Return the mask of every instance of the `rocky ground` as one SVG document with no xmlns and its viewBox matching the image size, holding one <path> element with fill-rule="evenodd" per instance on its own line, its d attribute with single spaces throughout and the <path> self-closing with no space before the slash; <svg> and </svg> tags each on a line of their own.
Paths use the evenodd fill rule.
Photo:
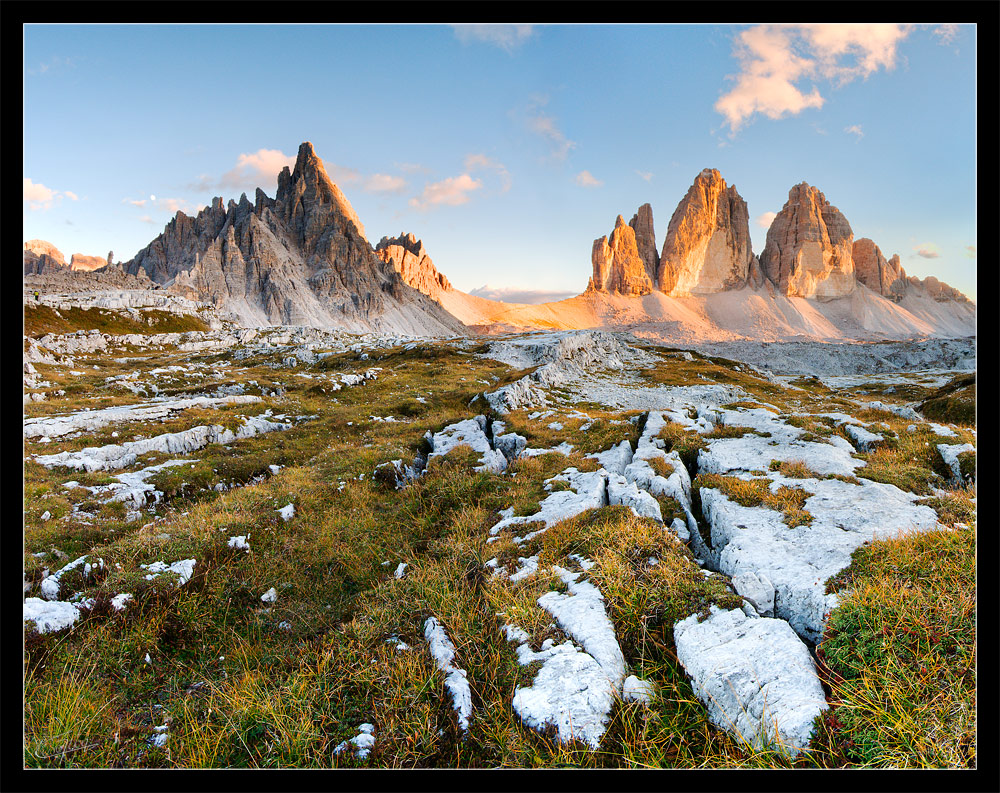
<svg viewBox="0 0 1000 793">
<path fill-rule="evenodd" d="M 829 345 L 670 349 L 605 332 L 569 332 L 436 340 L 300 328 L 220 329 L 181 332 L 37 334 L 24 340 L 24 501 L 25 763 L 30 766 L 283 767 L 293 766 L 964 767 L 975 766 L 975 414 L 921 416 L 917 408 L 970 368 L 974 345 L 960 340 L 853 359 Z M 895 360 L 923 370 L 882 375 Z"/>
<path fill-rule="evenodd" d="M 977 348 L 975 337 L 950 339 L 930 339 L 910 341 L 836 344 L 804 341 L 776 342 L 762 342 L 742 341 L 734 342 L 694 343 L 693 347 L 706 354 L 732 358 L 766 368 L 777 374 L 812 375 L 857 375 L 861 376 L 904 371 L 912 378 L 914 372 L 939 370 L 950 371 L 975 371 Z"/>
</svg>

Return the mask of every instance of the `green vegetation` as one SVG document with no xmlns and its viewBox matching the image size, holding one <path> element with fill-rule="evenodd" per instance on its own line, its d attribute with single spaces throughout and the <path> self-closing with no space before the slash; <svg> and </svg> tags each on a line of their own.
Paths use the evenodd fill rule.
<svg viewBox="0 0 1000 793">
<path fill-rule="evenodd" d="M 99 308 L 84 309 L 76 307 L 57 309 L 44 305 L 24 304 L 24 335 L 37 338 L 49 333 L 67 333 L 79 330 L 97 330 L 110 334 L 143 334 L 204 331 L 209 329 L 207 324 L 200 318 L 190 315 L 183 315 L 157 310 L 140 310 L 138 320 L 128 312 Z"/>
<path fill-rule="evenodd" d="M 919 409 L 924 416 L 931 420 L 975 427 L 976 423 L 976 374 L 959 375 L 931 394 L 929 398 L 920 405 Z"/>
<path fill-rule="evenodd" d="M 976 667 L 975 574 L 976 542 L 974 528 L 921 534 L 872 544 L 855 552 L 851 566 L 829 582 L 829 590 L 842 592 L 842 604 L 832 613 L 823 642 L 816 653 L 831 693 L 831 708 L 824 720 L 821 740 L 824 764 L 894 768 L 917 767 L 974 767 L 976 763 Z"/>
<path fill-rule="evenodd" d="M 689 549 L 660 524 L 617 506 L 587 511 L 518 546 L 508 530 L 487 542 L 502 510 L 531 516 L 545 497 L 566 485 L 544 482 L 570 466 L 595 471 L 598 462 L 587 455 L 640 436 L 644 414 L 571 404 L 543 418 L 521 409 L 501 418 L 537 449 L 570 442 L 573 451 L 518 459 L 503 476 L 473 471 L 480 455 L 463 446 L 432 460 L 424 476 L 397 491 L 393 477 L 375 477 L 376 465 L 426 451 L 424 433 L 489 410 L 478 394 L 519 378 L 523 373 L 439 343 L 329 356 L 312 366 L 280 367 L 282 352 L 237 361 L 228 353 L 138 352 L 132 362 L 110 355 L 80 356 L 79 375 L 38 364 L 39 373 L 68 393 L 59 399 L 24 406 L 27 416 L 140 401 L 106 377 L 178 364 L 207 364 L 202 371 L 161 374 L 160 393 L 192 393 L 242 382 L 252 394 L 285 390 L 256 404 L 181 411 L 163 421 L 113 425 L 85 437 L 25 441 L 25 455 L 44 454 L 211 424 L 234 425 L 263 411 L 310 418 L 285 431 L 201 449 L 151 478 L 164 497 L 136 513 L 84 488 L 113 484 L 117 473 L 47 470 L 29 458 L 24 465 L 24 579 L 37 598 L 43 577 L 83 554 L 105 560 L 98 575 L 67 574 L 61 594 L 95 598 L 73 627 L 55 634 L 24 630 L 24 765 L 34 768 L 509 767 L 660 767 L 970 766 L 975 764 L 975 488 L 952 489 L 922 501 L 958 530 L 870 544 L 830 586 L 843 597 L 819 651 L 833 709 L 821 723 L 811 753 L 794 762 L 769 749 L 755 750 L 711 725 L 676 656 L 672 626 L 686 615 L 741 606 L 724 575 L 705 576 Z M 516 624 L 538 643 L 566 638 L 536 601 L 546 592 L 565 588 L 550 565 L 576 569 L 576 553 L 595 562 L 587 576 L 600 590 L 630 672 L 656 685 L 652 703 L 616 702 L 600 750 L 564 745 L 523 725 L 510 705 L 515 687 L 531 685 L 538 664 L 522 667 L 502 628 Z M 866 454 L 862 475 L 929 494 L 947 475 L 934 444 L 975 441 L 970 432 L 946 439 L 887 414 L 898 445 Z M 733 361 L 668 357 L 646 380 L 735 383 L 785 410 L 800 395 L 758 378 Z M 738 503 L 778 510 L 790 526 L 809 525 L 805 491 L 785 485 L 772 494 L 768 481 L 702 474 L 694 482 L 696 517 L 698 487 L 716 487 Z M 448 691 L 422 636 L 429 615 L 444 624 L 473 691 L 470 732 L 460 732 Z M 695 472 L 698 452 L 713 440 L 756 433 L 750 428 L 721 426 L 705 437 L 669 422 L 658 436 Z M 375 724 L 375 747 L 366 762 L 333 750 L 364 722 Z M 179 588 L 168 575 L 147 580 L 144 564 L 196 559 L 193 578 Z M 541 572 L 513 584 L 484 565 L 493 558 L 510 573 L 536 554 Z M 378 379 L 335 390 L 330 379 L 382 366 Z M 816 477 L 802 462 L 773 462 L 770 467 L 791 478 Z M 792 418 L 818 436 L 837 432 L 826 419 Z M 678 500 L 660 497 L 665 523 L 686 513 Z M 146 455 L 123 472 L 171 459 L 172 455 Z M 166 724 L 169 737 L 163 748 L 150 744 L 154 728 Z M 831 400 L 806 394 L 807 408 L 829 409 Z M 127 591 L 134 599 L 119 612 L 109 599 Z M 653 458 L 653 470 L 668 477 L 674 466 Z M 228 545 L 234 536 L 248 536 L 249 552 Z M 276 511 L 289 503 L 296 512 L 286 523 Z M 260 597 L 273 586 L 278 599 L 266 604 Z M 752 399 L 730 407 L 759 407 Z"/>
<path fill-rule="evenodd" d="M 692 351 L 693 360 L 689 361 L 678 355 L 663 356 L 664 360 L 653 367 L 639 372 L 640 376 L 650 383 L 668 385 L 699 385 L 707 382 L 727 384 L 740 386 L 755 398 L 770 402 L 781 401 L 787 392 L 779 385 L 753 372 L 748 365 L 722 358 L 704 356 Z"/>
<path fill-rule="evenodd" d="M 763 507 L 783 513 L 785 524 L 791 527 L 810 524 L 814 517 L 803 508 L 809 495 L 807 491 L 782 485 L 773 491 L 770 487 L 771 481 L 766 479 L 743 479 L 715 474 L 699 474 L 692 483 L 693 488 L 711 488 L 719 490 L 729 499 L 743 506 L 752 507 Z"/>
</svg>

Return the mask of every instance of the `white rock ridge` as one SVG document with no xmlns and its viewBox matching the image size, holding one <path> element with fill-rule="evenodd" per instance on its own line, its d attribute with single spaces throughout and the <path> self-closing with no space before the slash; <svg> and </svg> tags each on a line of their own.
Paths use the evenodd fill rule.
<svg viewBox="0 0 1000 793">
<path fill-rule="evenodd" d="M 466 671 L 454 665 L 456 650 L 441 623 L 434 617 L 429 617 L 425 622 L 424 634 L 429 646 L 430 652 L 439 670 L 445 674 L 445 685 L 451 695 L 461 731 L 467 732 L 472 711 L 472 698 Z"/>
<path fill-rule="evenodd" d="M 710 616 L 700 623 L 698 615 L 692 615 L 673 626 L 677 655 L 690 678 L 696 694 L 705 705 L 713 724 L 739 735 L 756 749 L 775 746 L 793 756 L 807 748 L 813 733 L 814 719 L 828 706 L 809 651 L 785 621 L 777 619 L 749 617 L 740 610 L 723 611 L 712 605 Z"/>
<path fill-rule="evenodd" d="M 184 454 L 202 448 L 211 443 L 226 444 L 267 432 L 290 429 L 292 424 L 284 422 L 273 422 L 268 420 L 269 411 L 265 415 L 250 417 L 235 432 L 220 425 L 203 425 L 179 432 L 162 434 L 148 439 L 98 447 L 89 447 L 77 452 L 63 452 L 51 455 L 35 455 L 36 462 L 48 468 L 62 466 L 78 470 L 94 471 L 99 470 L 112 470 L 132 465 L 140 455 L 154 451 L 172 454 Z"/>
</svg>

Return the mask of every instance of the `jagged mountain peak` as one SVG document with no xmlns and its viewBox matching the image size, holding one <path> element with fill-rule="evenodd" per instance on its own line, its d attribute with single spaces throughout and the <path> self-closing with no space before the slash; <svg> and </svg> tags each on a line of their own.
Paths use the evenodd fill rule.
<svg viewBox="0 0 1000 793">
<path fill-rule="evenodd" d="M 391 330 L 422 335 L 462 332 L 464 325 L 406 283 L 395 269 L 377 255 L 365 237 L 363 226 L 347 199 L 330 178 L 310 142 L 301 144 L 294 169 L 284 168 L 278 176 L 276 197 L 273 201 L 258 187 L 253 205 L 244 192 L 237 201 L 217 198 L 193 219 L 178 213 L 155 240 L 125 266 L 130 273 L 145 272 L 153 281 L 193 299 L 209 302 L 230 312 L 244 325 L 293 324 L 345 327 L 360 330 Z"/>
</svg>

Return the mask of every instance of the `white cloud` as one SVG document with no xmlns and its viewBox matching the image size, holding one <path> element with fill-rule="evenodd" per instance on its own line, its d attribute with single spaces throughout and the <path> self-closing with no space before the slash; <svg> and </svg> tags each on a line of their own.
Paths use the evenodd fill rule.
<svg viewBox="0 0 1000 793">
<path fill-rule="evenodd" d="M 216 185 L 220 188 L 227 188 L 233 190 L 252 191 L 258 186 L 275 184 L 279 173 L 286 166 L 290 168 L 294 167 L 296 157 L 285 154 L 279 150 L 261 148 L 257 152 L 240 154 L 234 167 L 222 175 Z"/>
<path fill-rule="evenodd" d="M 122 199 L 122 203 L 127 203 L 140 208 L 144 207 L 147 202 L 147 199 L 134 200 L 126 199 Z"/>
<path fill-rule="evenodd" d="M 470 290 L 469 294 L 486 299 L 504 302 L 534 304 L 557 301 L 575 296 L 579 292 L 567 291 L 541 290 L 513 287 L 492 287 L 488 285 Z"/>
<path fill-rule="evenodd" d="M 859 141 L 864 135 L 864 134 L 860 125 L 849 125 L 851 126 L 845 127 L 844 132 L 856 135 Z"/>
<path fill-rule="evenodd" d="M 147 215 L 143 215 L 138 219 L 142 222 L 146 223 L 153 224 L 154 222 L 151 216 Z"/>
<path fill-rule="evenodd" d="M 277 150 L 261 148 L 255 152 L 239 154 L 235 166 L 217 179 L 203 173 L 196 182 L 189 185 L 191 190 L 237 194 L 244 191 L 251 198 L 258 186 L 267 191 L 276 185 L 278 175 L 284 167 L 294 168 L 296 157 Z M 399 192 L 402 188 L 393 180 L 399 178 L 380 174 L 364 177 L 355 169 L 324 161 L 324 168 L 332 181 L 337 184 L 360 184 L 361 188 L 369 192 Z"/>
<path fill-rule="evenodd" d="M 533 35 L 535 31 L 533 25 L 521 24 L 453 24 L 451 26 L 457 38 L 465 45 L 475 42 L 484 42 L 500 47 L 510 54 Z"/>
<path fill-rule="evenodd" d="M 973 246 L 969 245 L 971 246 L 966 246 L 965 250 L 966 250 L 965 256 L 972 259 L 977 259 L 977 246 Z"/>
<path fill-rule="evenodd" d="M 506 192 L 511 188 L 512 180 L 510 175 L 504 164 L 483 154 L 471 154 L 466 156 L 464 163 L 464 171 L 469 172 L 480 170 L 489 170 L 495 172 L 499 177 L 501 181 L 501 192 Z"/>
<path fill-rule="evenodd" d="M 917 256 L 928 259 L 939 258 L 941 255 L 936 245 L 930 241 L 913 247 L 913 249 L 916 253 Z"/>
<path fill-rule="evenodd" d="M 419 210 L 427 210 L 433 207 L 442 205 L 455 206 L 466 203 L 470 200 L 469 193 L 482 188 L 483 184 L 481 180 L 472 178 L 468 173 L 464 173 L 459 176 L 447 178 L 441 181 L 425 185 L 423 192 L 420 197 L 414 197 L 409 200 L 409 205 Z"/>
<path fill-rule="evenodd" d="M 403 177 L 387 175 L 378 173 L 372 175 L 365 180 L 363 188 L 366 192 L 375 193 L 399 193 L 405 190 L 407 183 Z"/>
<path fill-rule="evenodd" d="M 51 189 L 40 183 L 34 183 L 29 177 L 23 177 L 23 201 L 28 203 L 30 210 L 50 209 L 53 203 L 57 203 L 65 197 L 75 201 L 79 200 L 77 195 L 70 191 L 60 191 Z"/>
<path fill-rule="evenodd" d="M 28 202 L 31 209 L 49 208 L 57 196 L 57 192 L 50 189 L 41 184 L 34 184 L 30 178 L 23 177 L 23 201 Z"/>
<path fill-rule="evenodd" d="M 755 220 L 758 226 L 764 229 L 769 229 L 774 219 L 777 215 L 777 212 L 769 211 L 758 216 Z"/>
<path fill-rule="evenodd" d="M 828 81 L 838 88 L 859 77 L 865 78 L 880 69 L 891 70 L 895 65 L 897 44 L 910 33 L 912 26 L 897 24 L 836 24 L 758 25 L 742 31 L 735 41 L 734 54 L 740 65 L 740 73 L 731 77 L 737 85 L 716 102 L 715 109 L 723 115 L 732 134 L 758 113 L 775 120 L 810 108 L 821 108 L 825 100 L 815 82 Z"/>
<path fill-rule="evenodd" d="M 583 170 L 577 174 L 574 180 L 578 185 L 585 187 L 597 187 L 603 185 L 603 181 L 596 179 L 588 170 Z"/>
<path fill-rule="evenodd" d="M 646 182 L 650 182 L 653 176 L 653 172 L 646 172 L 635 170 L 634 172 L 641 178 Z"/>
</svg>

